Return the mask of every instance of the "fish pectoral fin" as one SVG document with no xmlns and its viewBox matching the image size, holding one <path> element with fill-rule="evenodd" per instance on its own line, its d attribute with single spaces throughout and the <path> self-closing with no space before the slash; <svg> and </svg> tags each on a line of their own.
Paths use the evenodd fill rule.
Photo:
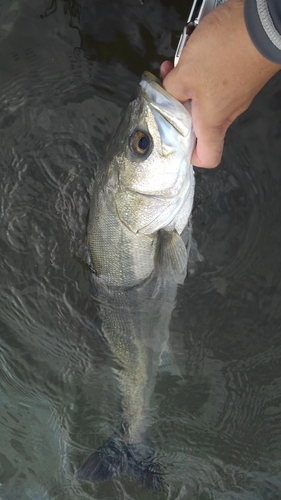
<svg viewBox="0 0 281 500">
<path fill-rule="evenodd" d="M 87 243 L 85 242 L 81 244 L 76 251 L 74 257 L 83 267 L 85 266 L 89 269 L 91 270 L 92 266 L 92 263 L 89 248 Z"/>
<path fill-rule="evenodd" d="M 197 264 L 198 262 L 202 262 L 204 261 L 204 257 L 200 254 L 196 240 L 193 238 L 192 233 L 192 227 L 190 221 L 189 222 L 189 223 L 185 228 L 182 233 L 181 236 L 187 248 L 188 262 L 187 269 L 188 267 L 188 274 L 191 275 L 195 273 L 197 268 Z"/>
<path fill-rule="evenodd" d="M 188 258 L 188 273 L 189 275 L 193 275 L 196 271 L 198 266 L 197 262 L 202 262 L 204 261 L 204 257 L 200 254 L 197 244 L 196 240 L 192 237 L 190 242 Z"/>
<path fill-rule="evenodd" d="M 188 255 L 185 245 L 181 237 L 176 230 L 172 231 L 168 231 L 161 229 L 158 233 L 158 239 L 155 257 L 156 273 L 165 278 L 171 279 L 177 283 L 182 284 L 186 276 Z"/>
<path fill-rule="evenodd" d="M 170 346 L 169 342 L 166 342 L 165 348 L 162 351 L 159 358 L 159 374 L 165 373 L 169 373 L 170 375 L 175 376 L 182 378 L 182 375 L 179 368 L 177 364 L 173 353 Z"/>
</svg>

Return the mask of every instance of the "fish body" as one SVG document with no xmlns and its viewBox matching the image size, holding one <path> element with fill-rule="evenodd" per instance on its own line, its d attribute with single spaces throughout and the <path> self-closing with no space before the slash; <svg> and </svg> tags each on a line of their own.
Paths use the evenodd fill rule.
<svg viewBox="0 0 281 500">
<path fill-rule="evenodd" d="M 186 275 L 190 234 L 189 223 L 194 195 L 194 175 L 190 159 L 195 140 L 189 111 L 165 91 L 155 77 L 146 73 L 140 83 L 137 94 L 130 102 L 108 151 L 93 190 L 88 229 L 88 243 L 93 271 L 92 279 L 99 306 L 99 313 L 102 323 L 102 332 L 114 357 L 115 366 L 113 370 L 119 385 L 122 411 L 120 418 L 120 430 L 87 459 L 77 472 L 79 478 L 98 482 L 123 473 L 130 473 L 149 488 L 162 489 L 165 485 L 162 474 L 147 440 L 149 404 L 159 366 L 169 354 L 169 322 L 174 305 L 178 283 L 182 283 Z"/>
</svg>

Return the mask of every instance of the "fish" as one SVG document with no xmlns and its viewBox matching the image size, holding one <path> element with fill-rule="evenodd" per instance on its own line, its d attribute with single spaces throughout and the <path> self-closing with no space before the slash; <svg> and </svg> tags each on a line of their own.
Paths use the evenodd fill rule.
<svg viewBox="0 0 281 500">
<path fill-rule="evenodd" d="M 138 86 L 137 91 L 129 103 L 101 165 L 93 188 L 87 233 L 93 294 L 98 303 L 101 333 L 112 355 L 113 360 L 112 371 L 117 382 L 120 399 L 120 420 L 111 436 L 83 462 L 77 472 L 78 479 L 97 483 L 126 474 L 133 477 L 149 489 L 156 490 L 167 490 L 164 471 L 150 442 L 149 427 L 151 419 L 150 404 L 158 372 L 164 367 L 175 367 L 169 341 L 169 324 L 175 304 L 178 285 L 183 283 L 186 276 L 188 259 L 192 239 L 191 220 L 195 184 L 193 168 L 190 161 L 195 139 L 189 107 L 181 104 L 163 89 L 159 80 L 150 73 L 145 72 Z"/>
</svg>

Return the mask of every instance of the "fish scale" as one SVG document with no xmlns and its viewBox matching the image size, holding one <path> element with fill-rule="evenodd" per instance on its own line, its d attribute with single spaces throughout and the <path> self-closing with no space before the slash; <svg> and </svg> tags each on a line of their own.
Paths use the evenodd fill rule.
<svg viewBox="0 0 281 500">
<path fill-rule="evenodd" d="M 78 479 L 96 482 L 107 480 L 123 474 L 129 474 L 149 488 L 159 490 L 167 488 L 163 472 L 149 438 L 150 401 L 161 362 L 168 366 L 167 359 L 171 357 L 169 345 L 169 325 L 176 298 L 178 283 L 182 283 L 186 275 L 191 233 L 190 220 L 194 194 L 194 174 L 190 160 L 195 141 L 190 112 L 165 91 L 153 75 L 146 73 L 140 83 L 136 97 L 130 102 L 106 155 L 94 185 L 88 227 L 88 244 L 91 258 L 95 295 L 98 301 L 102 332 L 114 359 L 112 370 L 118 384 L 121 410 L 120 417 L 112 434 L 101 446 L 88 457 L 77 472 Z M 189 223 L 189 228 L 183 238 L 183 232 Z M 173 375 L 178 374 L 178 370 L 173 369 Z"/>
</svg>

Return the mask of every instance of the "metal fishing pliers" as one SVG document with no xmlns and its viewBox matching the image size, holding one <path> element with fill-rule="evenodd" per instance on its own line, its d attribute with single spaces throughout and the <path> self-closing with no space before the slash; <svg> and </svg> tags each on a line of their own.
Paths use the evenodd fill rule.
<svg viewBox="0 0 281 500">
<path fill-rule="evenodd" d="M 226 0 L 194 0 L 187 22 L 186 26 L 185 26 L 180 38 L 177 48 L 174 59 L 174 66 L 176 66 L 178 62 L 183 49 L 189 37 L 196 27 L 201 19 L 210 12 L 218 5 L 224 2 Z"/>
</svg>

